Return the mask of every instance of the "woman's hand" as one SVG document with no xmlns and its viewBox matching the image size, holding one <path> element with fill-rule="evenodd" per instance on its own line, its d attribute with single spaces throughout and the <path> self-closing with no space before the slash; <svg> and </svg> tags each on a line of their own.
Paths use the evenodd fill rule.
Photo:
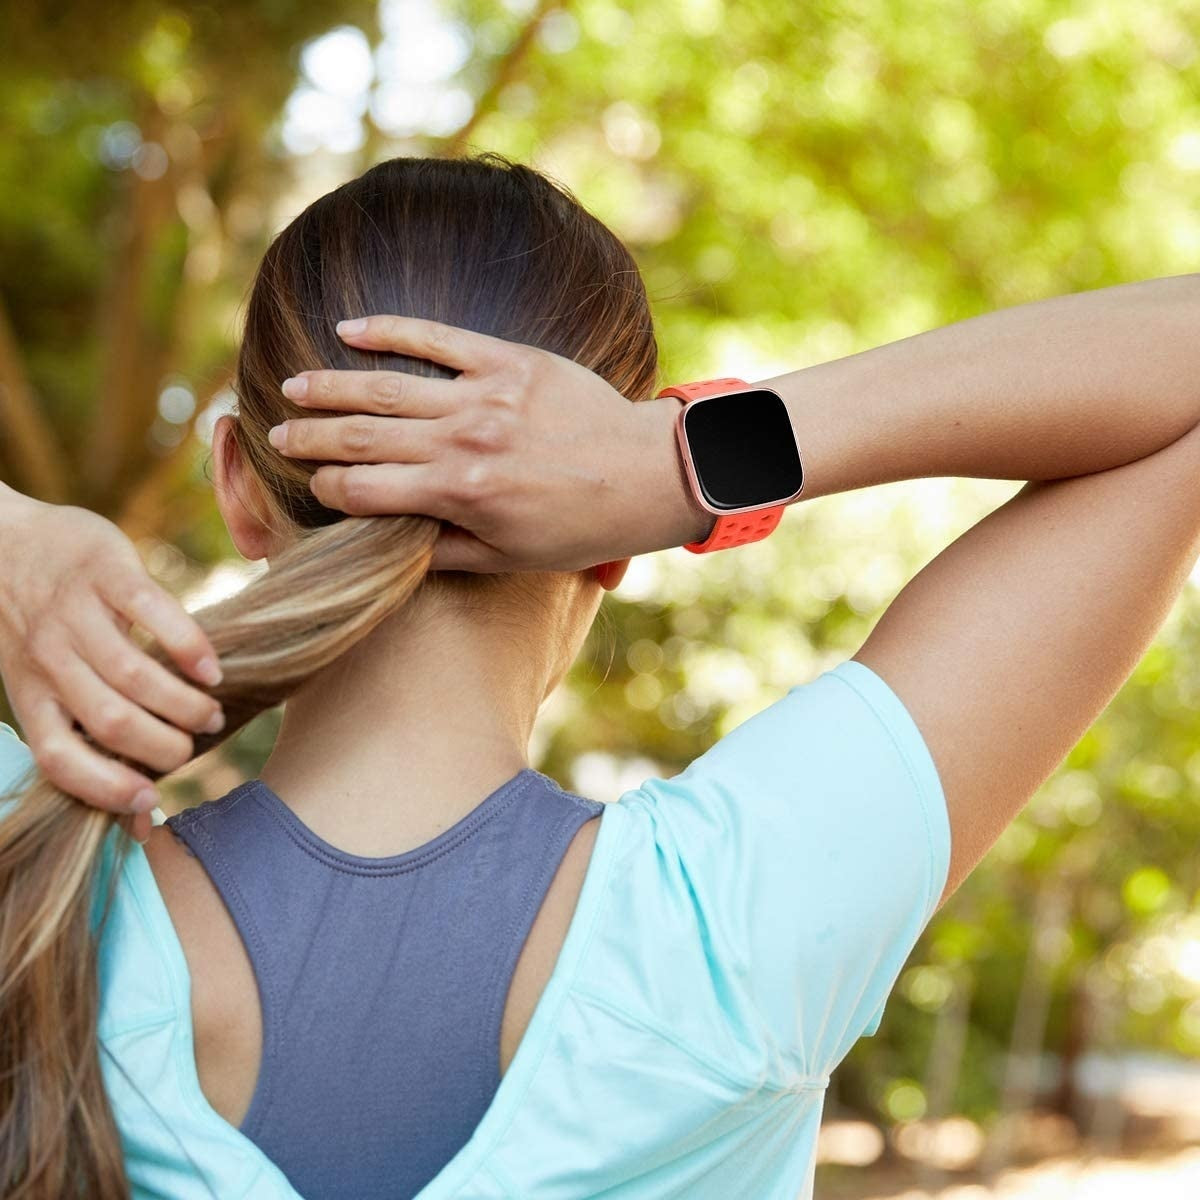
<svg viewBox="0 0 1200 1200">
<path fill-rule="evenodd" d="M 141 840 L 148 834 L 157 794 L 148 776 L 96 751 L 73 726 L 76 721 L 99 745 L 162 773 L 176 769 L 192 756 L 192 731 L 216 732 L 224 722 L 219 703 L 157 663 L 127 636 L 134 623 L 156 638 L 180 669 L 202 684 L 215 685 L 221 677 L 217 660 L 203 631 L 175 599 L 151 580 L 132 544 L 112 523 L 84 509 L 40 503 L 0 486 L 0 669 L 10 702 L 40 769 L 60 788 L 97 807 L 116 812 L 135 812 L 134 833 Z"/>
<path fill-rule="evenodd" d="M 419 318 L 377 316 L 339 324 L 345 342 L 367 350 L 391 351 L 434 361 L 462 372 L 453 381 L 392 371 L 309 370 L 284 383 L 283 391 L 294 403 L 311 409 L 356 414 L 290 420 L 272 430 L 271 443 L 290 457 L 341 465 L 322 465 L 313 476 L 312 491 L 324 505 L 355 515 L 421 513 L 449 521 L 436 545 L 430 569 L 487 572 L 519 570 L 572 570 L 705 538 L 714 519 L 695 503 L 684 476 L 673 429 L 680 402 L 670 399 L 630 402 L 593 372 L 567 358 L 532 347 Z"/>
</svg>

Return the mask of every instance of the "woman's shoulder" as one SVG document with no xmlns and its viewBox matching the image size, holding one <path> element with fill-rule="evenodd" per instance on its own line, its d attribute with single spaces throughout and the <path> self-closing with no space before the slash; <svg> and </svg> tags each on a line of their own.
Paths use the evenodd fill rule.
<svg viewBox="0 0 1200 1200">
<path fill-rule="evenodd" d="M 680 772 L 648 778 L 617 801 L 623 832 L 615 851 L 606 905 L 580 978 L 580 989 L 712 1059 L 737 1067 L 743 1079 L 767 1078 L 784 1087 L 820 1083 L 861 1034 L 872 1032 L 903 961 L 933 912 L 948 862 L 948 831 L 936 771 L 911 718 L 882 679 L 852 660 L 789 692 L 739 724 Z"/>
</svg>

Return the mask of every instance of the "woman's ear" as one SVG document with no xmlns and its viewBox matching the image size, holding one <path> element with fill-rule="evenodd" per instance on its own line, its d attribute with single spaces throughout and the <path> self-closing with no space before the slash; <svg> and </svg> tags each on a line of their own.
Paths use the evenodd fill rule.
<svg viewBox="0 0 1200 1200">
<path fill-rule="evenodd" d="M 234 432 L 235 417 L 223 414 L 216 422 L 213 433 L 213 483 L 217 504 L 236 548 L 247 559 L 260 560 L 274 551 L 274 539 L 270 529 L 260 514 L 267 510 L 258 482 L 246 463 Z"/>
<path fill-rule="evenodd" d="M 631 562 L 630 557 L 598 564 L 593 568 L 597 580 L 606 591 L 612 591 L 620 584 Z"/>
</svg>

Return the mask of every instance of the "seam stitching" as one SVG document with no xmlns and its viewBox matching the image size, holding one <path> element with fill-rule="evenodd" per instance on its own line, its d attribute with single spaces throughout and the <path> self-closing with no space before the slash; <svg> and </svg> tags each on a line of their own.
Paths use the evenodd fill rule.
<svg viewBox="0 0 1200 1200">
<path fill-rule="evenodd" d="M 828 1087 L 829 1076 L 804 1076 L 790 1083 L 778 1083 L 771 1079 L 751 1080 L 728 1071 L 725 1067 L 677 1036 L 667 1028 L 650 1019 L 631 1013 L 620 1004 L 584 986 L 579 986 L 574 989 L 576 995 L 594 1005 L 665 1041 L 687 1055 L 728 1084 L 746 1090 L 769 1091 L 779 1093 L 822 1091 Z"/>
<path fill-rule="evenodd" d="M 174 1023 L 178 1017 L 178 1010 L 173 1007 L 166 1010 L 159 1010 L 152 1014 L 144 1016 L 127 1024 L 116 1025 L 103 1029 L 98 1027 L 97 1034 L 101 1041 L 116 1041 L 132 1034 L 142 1032 L 149 1029 Z"/>
<path fill-rule="evenodd" d="M 507 1174 L 494 1163 L 489 1162 L 482 1165 L 481 1170 L 491 1177 L 492 1181 L 502 1189 L 507 1200 L 511 1200 L 519 1195 L 515 1185 Z"/>
</svg>

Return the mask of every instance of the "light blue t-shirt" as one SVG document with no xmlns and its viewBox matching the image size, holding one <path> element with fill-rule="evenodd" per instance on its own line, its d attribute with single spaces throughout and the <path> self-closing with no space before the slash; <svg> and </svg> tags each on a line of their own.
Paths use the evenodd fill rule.
<svg viewBox="0 0 1200 1200">
<path fill-rule="evenodd" d="M 609 1200 L 790 1200 L 811 1196 L 817 1137 L 828 1076 L 859 1037 L 877 1028 L 886 998 L 941 895 L 949 865 L 950 830 L 938 774 L 917 727 L 896 694 L 867 666 L 851 660 L 788 693 L 747 720 L 671 779 L 650 778 L 606 807 L 575 913 L 555 968 L 514 1058 L 471 1139 L 419 1195 L 418 1200 L 581 1200 L 602 1194 Z M 123 865 L 100 953 L 102 1059 L 136 1200 L 302 1200 L 278 1169 L 205 1101 L 195 1068 L 186 959 L 143 851 L 134 843 Z M 27 750 L 0 726 L 0 787 L 27 765 Z"/>
</svg>

